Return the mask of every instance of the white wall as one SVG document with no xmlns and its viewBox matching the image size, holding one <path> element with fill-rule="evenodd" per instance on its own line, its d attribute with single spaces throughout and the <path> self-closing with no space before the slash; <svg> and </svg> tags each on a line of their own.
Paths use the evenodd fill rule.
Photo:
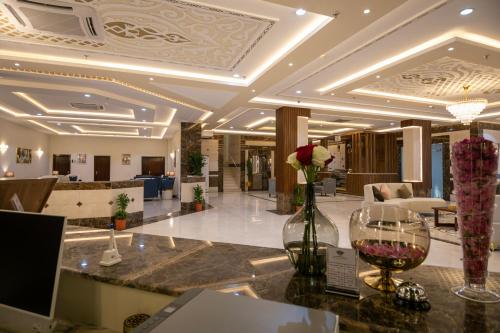
<svg viewBox="0 0 500 333">
<path fill-rule="evenodd" d="M 204 155 L 208 156 L 209 160 L 209 171 L 218 171 L 218 140 L 216 139 L 202 139 L 201 144 L 201 153 Z"/>
<path fill-rule="evenodd" d="M 71 174 L 77 176 L 84 181 L 93 181 L 94 166 L 93 161 L 95 155 L 111 156 L 110 174 L 112 181 L 130 179 L 142 172 L 142 156 L 164 156 L 167 165 L 168 154 L 166 140 L 141 139 L 115 138 L 91 137 L 67 136 L 58 136 L 54 135 L 50 137 L 50 157 L 55 154 L 71 154 L 72 159 L 71 168 Z M 77 153 L 87 153 L 87 164 L 81 164 L 75 163 Z M 131 154 L 131 161 L 130 165 L 122 165 L 121 160 L 123 154 Z M 52 166 L 52 159 L 50 158 L 50 169 Z M 166 165 L 165 171 L 169 171 Z"/>
<path fill-rule="evenodd" d="M 14 171 L 16 178 L 33 178 L 49 174 L 49 135 L 34 130 L 11 122 L 4 119 L 0 119 L 0 144 L 8 145 L 8 149 L 3 153 L 0 152 L 0 177 L 3 177 L 5 171 Z M 32 149 L 32 164 L 16 164 L 16 151 L 18 147 L 21 148 L 28 148 Z M 43 155 L 40 157 L 34 152 L 40 148 L 44 151 Z"/>
</svg>

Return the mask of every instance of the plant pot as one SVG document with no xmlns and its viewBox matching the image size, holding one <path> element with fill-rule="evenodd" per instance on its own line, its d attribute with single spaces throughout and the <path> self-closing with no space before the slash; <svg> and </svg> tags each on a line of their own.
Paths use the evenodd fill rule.
<svg viewBox="0 0 500 333">
<path fill-rule="evenodd" d="M 126 228 L 126 220 L 124 219 L 115 219 L 115 230 L 120 231 L 127 229 Z"/>
<path fill-rule="evenodd" d="M 203 204 L 200 202 L 196 202 L 195 205 L 195 211 L 198 212 L 199 212 L 203 210 Z"/>
</svg>

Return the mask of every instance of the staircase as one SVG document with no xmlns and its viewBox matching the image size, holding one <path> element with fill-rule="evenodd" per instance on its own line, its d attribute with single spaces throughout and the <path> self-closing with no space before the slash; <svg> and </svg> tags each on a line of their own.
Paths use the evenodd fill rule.
<svg viewBox="0 0 500 333">
<path fill-rule="evenodd" d="M 223 178 L 223 188 L 224 192 L 239 192 L 241 191 L 240 186 L 240 168 L 238 167 L 230 167 L 226 166 L 224 167 Z"/>
</svg>

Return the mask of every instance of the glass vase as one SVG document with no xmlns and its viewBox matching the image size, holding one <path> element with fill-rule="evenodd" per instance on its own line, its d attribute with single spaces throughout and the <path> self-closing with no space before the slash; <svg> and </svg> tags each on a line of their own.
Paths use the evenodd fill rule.
<svg viewBox="0 0 500 333">
<path fill-rule="evenodd" d="M 339 237 L 338 230 L 335 224 L 318 209 L 315 202 L 314 183 L 307 183 L 305 203 L 302 208 L 287 220 L 283 229 L 283 243 L 290 260 L 298 272 L 304 275 L 323 275 L 326 271 L 326 251 L 329 246 L 337 247 Z"/>
<path fill-rule="evenodd" d="M 352 247 L 359 251 L 359 256 L 362 260 L 375 267 L 380 269 L 380 274 L 369 275 L 364 278 L 364 283 L 373 288 L 386 293 L 395 292 L 397 287 L 402 281 L 398 279 L 392 278 L 392 273 L 397 273 L 412 269 L 423 263 L 428 254 L 430 245 L 430 235 L 428 226 L 424 218 L 417 213 L 408 209 L 390 205 L 374 205 L 353 211 L 350 221 L 350 239 Z"/>
<path fill-rule="evenodd" d="M 457 203 L 457 215 L 462 245 L 463 257 L 464 285 L 451 288 L 457 296 L 470 300 L 485 303 L 493 303 L 500 302 L 500 296 L 493 292 L 486 289 L 486 282 L 488 271 L 488 261 L 490 253 L 490 244 L 492 232 L 492 226 L 496 189 L 496 176 L 498 168 L 498 152 L 497 145 L 481 137 L 474 137 L 454 144 L 452 154 L 452 167 L 454 186 Z"/>
</svg>

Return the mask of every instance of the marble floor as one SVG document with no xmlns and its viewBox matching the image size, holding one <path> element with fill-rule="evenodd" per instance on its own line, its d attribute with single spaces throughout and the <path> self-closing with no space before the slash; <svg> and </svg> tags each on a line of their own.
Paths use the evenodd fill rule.
<svg viewBox="0 0 500 333">
<path fill-rule="evenodd" d="M 234 193 L 210 193 L 208 201 L 214 208 L 205 211 L 167 219 L 128 230 L 137 233 L 161 235 L 194 239 L 278 248 L 283 248 L 281 232 L 284 224 L 289 216 L 281 216 L 269 211 L 276 208 L 276 203 L 272 200 L 266 199 L 266 195 L 253 196 L 243 193 L 238 192 Z M 318 203 L 318 207 L 336 223 L 340 234 L 339 247 L 350 247 L 349 240 L 349 219 L 352 211 L 361 207 L 361 198 L 347 196 L 339 201 Z M 460 246 L 432 239 L 430 252 L 424 264 L 450 267 L 461 268 L 461 250 Z M 145 203 L 145 217 L 166 214 L 167 210 L 174 209 L 179 205 L 179 200 L 162 200 Z M 489 264 L 490 271 L 500 272 L 500 250 L 492 254 Z"/>
</svg>

